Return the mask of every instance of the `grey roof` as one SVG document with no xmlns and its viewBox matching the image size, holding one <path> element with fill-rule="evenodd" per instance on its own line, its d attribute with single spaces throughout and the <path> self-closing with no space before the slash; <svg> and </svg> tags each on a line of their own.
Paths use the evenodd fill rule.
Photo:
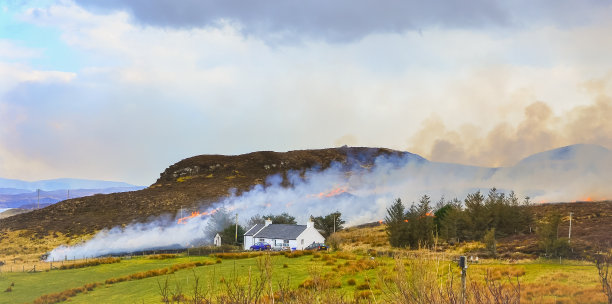
<svg viewBox="0 0 612 304">
<path fill-rule="evenodd" d="M 264 224 L 257 224 L 250 229 L 243 235 L 247 236 L 251 236 L 258 232 L 262 228 L 264 227 Z"/>
<path fill-rule="evenodd" d="M 254 237 L 259 238 L 282 239 L 295 239 L 308 227 L 305 225 L 300 225 L 278 224 L 270 224 L 254 235 Z"/>
</svg>

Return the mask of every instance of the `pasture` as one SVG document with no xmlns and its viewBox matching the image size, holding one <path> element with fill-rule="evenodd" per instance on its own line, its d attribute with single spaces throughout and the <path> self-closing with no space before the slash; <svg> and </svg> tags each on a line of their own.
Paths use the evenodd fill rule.
<svg viewBox="0 0 612 304">
<path fill-rule="evenodd" d="M 260 255 L 245 253 L 205 256 L 164 255 L 136 257 L 109 264 L 62 270 L 56 269 L 49 271 L 8 273 L 3 271 L 0 275 L 0 303 L 47 303 L 65 299 L 72 303 L 153 303 L 174 302 L 193 303 L 194 298 L 199 300 L 210 299 L 218 302 L 231 303 L 228 295 L 239 292 L 251 292 L 252 297 L 268 304 L 273 296 L 279 303 L 289 294 L 295 299 L 290 303 L 300 303 L 300 297 L 324 297 L 342 303 L 394 303 L 393 296 L 407 285 L 411 291 L 424 295 L 436 293 L 451 282 L 455 292 L 459 285 L 460 272 L 451 256 L 426 252 L 410 252 L 399 258 L 371 256 L 363 253 L 341 252 L 331 253 L 305 253 L 284 254 L 276 253 Z M 573 261 L 548 261 L 544 260 L 528 261 L 510 264 L 495 260 L 486 260 L 468 267 L 468 289 L 478 293 L 492 287 L 486 282 L 499 284 L 499 290 L 510 294 L 520 294 L 521 303 L 605 303 L 606 299 L 600 288 L 596 269 L 592 264 Z"/>
</svg>

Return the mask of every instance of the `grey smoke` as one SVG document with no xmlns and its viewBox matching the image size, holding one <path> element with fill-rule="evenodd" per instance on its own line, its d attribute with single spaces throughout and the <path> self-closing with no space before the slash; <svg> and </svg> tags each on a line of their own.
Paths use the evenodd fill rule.
<svg viewBox="0 0 612 304">
<path fill-rule="evenodd" d="M 598 9 L 610 4 L 605 1 L 494 1 L 478 0 L 460 1 L 456 0 L 438 1 L 397 0 L 383 1 L 348 0 L 330 1 L 315 0 L 311 1 L 246 1 L 228 0 L 224 1 L 198 0 L 175 1 L 169 0 L 110 0 L 106 1 L 76 0 L 79 4 L 94 10 L 125 10 L 131 13 L 136 21 L 145 25 L 176 28 L 211 27 L 220 27 L 227 23 L 237 24 L 243 34 L 256 36 L 268 41 L 283 41 L 311 38 L 334 42 L 354 41 L 374 33 L 398 33 L 433 28 L 478 28 L 491 26 L 502 27 L 522 27 L 526 24 L 545 22 L 557 24 L 580 24 L 589 20 L 589 15 Z"/>
<path fill-rule="evenodd" d="M 310 215 L 319 216 L 338 210 L 343 214 L 348 226 L 383 219 L 387 208 L 394 198 L 400 197 L 406 202 L 416 201 L 420 196 L 427 194 L 435 200 L 441 197 L 463 199 L 468 193 L 495 187 L 504 191 L 514 190 L 519 197 L 530 196 L 533 201 L 572 201 L 587 197 L 600 199 L 612 197 L 612 189 L 606 186 L 612 181 L 612 152 L 600 146 L 590 145 L 574 145 L 537 154 L 525 159 L 514 166 L 506 168 L 489 168 L 428 161 L 414 154 L 407 153 L 400 157 L 379 156 L 371 168 L 356 166 L 350 168 L 338 163 L 323 171 L 312 170 L 302 176 L 297 172 L 289 172 L 288 177 L 294 187 L 281 187 L 282 178 L 277 175 L 268 177 L 265 186 L 258 185 L 239 196 L 232 195 L 213 205 L 208 211 L 214 208 L 225 208 L 231 214 L 238 213 L 243 225 L 253 215 L 286 212 L 296 217 L 298 223 L 304 223 Z M 131 225 L 123 229 L 117 228 L 101 232 L 88 242 L 72 247 L 61 247 L 51 251 L 50 259 L 92 256 L 170 246 L 188 247 L 205 236 L 212 242 L 210 230 L 210 217 L 196 217 L 184 224 L 158 221 Z M 333 189 L 344 189 L 344 193 L 329 197 L 323 197 Z"/>
</svg>

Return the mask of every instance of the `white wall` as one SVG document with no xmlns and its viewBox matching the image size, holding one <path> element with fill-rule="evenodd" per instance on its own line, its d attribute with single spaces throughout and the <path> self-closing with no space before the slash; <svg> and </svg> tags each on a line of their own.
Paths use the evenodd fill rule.
<svg viewBox="0 0 612 304">
<path fill-rule="evenodd" d="M 219 234 L 216 234 L 216 235 L 213 242 L 215 246 L 221 246 L 221 238 Z"/>
<path fill-rule="evenodd" d="M 325 242 L 325 238 L 313 227 L 309 225 L 297 238 L 297 243 L 295 247 L 299 250 L 302 250 L 309 245 L 313 243 L 323 243 Z"/>
<path fill-rule="evenodd" d="M 252 246 L 255 243 L 252 236 L 244 236 L 244 250 L 249 250 L 251 245 Z"/>
</svg>

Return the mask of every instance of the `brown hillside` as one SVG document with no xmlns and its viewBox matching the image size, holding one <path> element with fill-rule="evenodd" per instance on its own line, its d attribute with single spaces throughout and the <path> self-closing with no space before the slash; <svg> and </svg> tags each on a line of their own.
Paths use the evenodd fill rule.
<svg viewBox="0 0 612 304">
<path fill-rule="evenodd" d="M 256 184 L 263 184 L 267 176 L 275 174 L 285 175 L 290 170 L 301 172 L 314 168 L 325 169 L 333 162 L 338 162 L 349 167 L 353 165 L 369 166 L 378 155 L 402 155 L 406 152 L 377 148 L 343 148 L 292 151 L 283 153 L 264 151 L 235 156 L 211 155 L 201 155 L 185 159 L 167 168 L 156 182 L 148 188 L 138 191 L 92 196 L 66 200 L 42 209 L 0 220 L 0 228 L 25 229 L 44 233 L 54 231 L 71 234 L 81 234 L 136 222 L 143 222 L 152 217 L 167 215 L 174 217 L 182 207 L 187 210 L 210 205 L 229 193 L 230 189 L 236 189 L 238 193 L 248 190 Z"/>
<path fill-rule="evenodd" d="M 535 231 L 538 222 L 542 221 L 546 216 L 554 212 L 558 212 L 562 217 L 562 221 L 559 227 L 558 232 L 559 237 L 568 237 L 569 227 L 569 215 L 572 211 L 572 230 L 571 239 L 573 250 L 573 255 L 585 257 L 601 250 L 607 250 L 612 247 L 612 201 L 602 201 L 598 202 L 584 202 L 537 204 L 532 207 L 536 221 L 533 228 L 534 233 L 530 234 L 512 236 L 502 240 L 499 249 L 502 252 L 512 252 L 516 251 L 533 253 L 538 251 L 538 237 Z"/>
</svg>

